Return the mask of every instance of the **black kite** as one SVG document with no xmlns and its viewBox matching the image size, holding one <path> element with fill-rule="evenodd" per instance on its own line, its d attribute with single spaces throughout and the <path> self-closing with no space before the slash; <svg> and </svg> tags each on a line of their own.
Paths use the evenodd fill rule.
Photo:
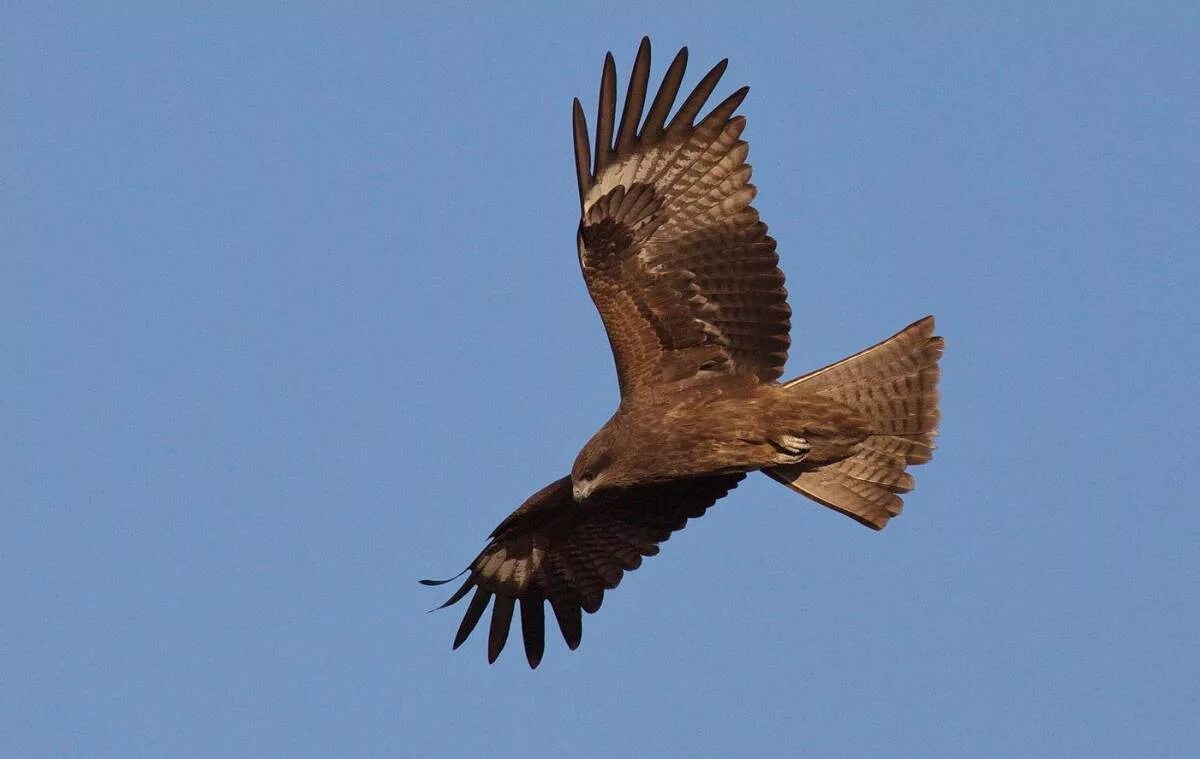
<svg viewBox="0 0 1200 759">
<path fill-rule="evenodd" d="M 618 124 L 615 67 L 611 53 L 604 62 L 593 157 L 582 107 L 576 98 L 573 111 L 575 159 L 582 215 L 578 233 L 578 253 L 584 279 L 604 323 L 614 355 L 621 394 L 619 409 L 579 453 L 571 472 L 532 496 L 493 531 L 490 542 L 469 566 L 467 580 L 440 609 L 455 603 L 475 589 L 453 644 L 460 647 L 494 598 L 488 645 L 488 661 L 494 661 L 505 645 L 517 601 L 528 663 L 536 668 L 544 651 L 544 603 L 549 602 L 568 647 L 576 649 L 582 636 L 581 613 L 599 610 L 604 594 L 690 518 L 699 517 L 752 471 L 761 471 L 796 491 L 877 530 L 902 509 L 901 495 L 915 486 L 906 466 L 930 461 L 939 414 L 937 385 L 943 344 L 928 316 L 872 348 L 799 378 L 780 384 L 789 345 L 790 312 L 774 242 L 753 206 L 743 117 L 733 115 L 749 89 L 742 87 L 696 121 L 727 65 L 724 60 L 709 71 L 668 120 L 685 72 L 687 49 L 676 54 L 643 120 L 650 63 L 650 41 L 642 39 Z"/>
</svg>

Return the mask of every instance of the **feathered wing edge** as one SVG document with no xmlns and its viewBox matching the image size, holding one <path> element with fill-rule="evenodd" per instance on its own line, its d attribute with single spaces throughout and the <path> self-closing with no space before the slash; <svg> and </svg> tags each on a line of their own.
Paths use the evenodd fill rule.
<svg viewBox="0 0 1200 759">
<path fill-rule="evenodd" d="M 556 481 L 532 496 L 493 531 L 492 539 L 462 574 L 446 580 L 420 580 L 423 585 L 444 585 L 469 572 L 463 584 L 437 609 L 453 606 L 474 590 L 454 639 L 453 649 L 460 647 L 479 624 L 488 605 L 495 599 L 488 634 L 488 661 L 495 662 L 506 643 L 518 601 L 526 659 L 532 668 L 539 666 L 545 647 L 545 604 L 548 600 L 566 644 L 572 651 L 580 645 L 582 634 L 582 612 L 595 613 L 601 606 L 605 591 L 617 587 L 625 573 L 639 567 L 643 558 L 658 554 L 659 545 L 735 487 L 744 475 L 739 474 L 663 483 L 611 494 L 596 503 L 576 504 L 571 493 L 569 476 Z"/>
<path fill-rule="evenodd" d="M 585 205 L 586 195 L 604 171 L 619 157 L 631 154 L 640 144 L 651 144 L 694 127 L 696 118 L 718 83 L 728 64 L 728 59 L 723 59 L 710 69 L 685 99 L 668 125 L 667 119 L 681 86 L 688 58 L 687 47 L 681 48 L 668 68 L 639 132 L 638 126 L 648 91 L 651 48 L 649 37 L 643 37 L 635 61 L 618 128 L 616 124 L 616 70 L 612 52 L 607 53 L 603 66 L 597 118 L 595 154 L 591 150 L 587 123 L 582 104 L 578 98 L 573 99 L 573 140 L 577 182 L 581 208 Z M 742 87 L 714 109 L 731 113 L 745 97 L 749 87 Z"/>
</svg>

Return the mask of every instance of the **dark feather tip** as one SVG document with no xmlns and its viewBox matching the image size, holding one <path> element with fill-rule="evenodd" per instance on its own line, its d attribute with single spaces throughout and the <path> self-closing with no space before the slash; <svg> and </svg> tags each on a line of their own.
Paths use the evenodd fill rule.
<svg viewBox="0 0 1200 759">
<path fill-rule="evenodd" d="M 453 577 L 441 580 L 424 579 L 418 580 L 419 584 L 427 586 L 438 586 L 446 584 L 459 578 L 469 570 L 469 566 Z"/>
</svg>

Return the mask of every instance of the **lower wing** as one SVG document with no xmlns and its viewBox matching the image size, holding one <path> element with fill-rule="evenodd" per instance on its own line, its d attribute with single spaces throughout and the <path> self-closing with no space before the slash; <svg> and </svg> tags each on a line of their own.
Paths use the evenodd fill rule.
<svg viewBox="0 0 1200 759">
<path fill-rule="evenodd" d="M 439 609 L 453 605 L 475 589 L 452 646 L 457 649 L 473 631 L 494 596 L 488 643 L 488 662 L 494 662 L 506 644 L 516 602 L 520 601 L 520 616 L 526 655 L 531 668 L 539 666 L 544 650 L 545 604 L 548 600 L 568 647 L 575 650 L 582 637 L 582 612 L 594 613 L 600 608 L 605 590 L 617 587 L 625 572 L 639 568 L 643 557 L 658 554 L 658 545 L 733 489 L 745 475 L 739 474 L 674 481 L 637 487 L 597 496 L 582 506 L 574 500 L 569 476 L 555 481 L 531 497 L 493 531 L 490 542 L 469 566 L 467 580 Z M 423 584 L 440 585 L 451 581 L 423 580 Z"/>
</svg>

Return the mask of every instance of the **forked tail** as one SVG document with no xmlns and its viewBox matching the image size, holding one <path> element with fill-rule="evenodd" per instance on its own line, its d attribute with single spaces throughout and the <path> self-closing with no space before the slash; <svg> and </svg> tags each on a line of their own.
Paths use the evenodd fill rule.
<svg viewBox="0 0 1200 759">
<path fill-rule="evenodd" d="M 850 407 L 870 423 L 875 432 L 859 443 L 855 453 L 846 458 L 816 467 L 802 463 L 762 470 L 783 484 L 874 529 L 882 529 L 890 518 L 899 514 L 903 505 L 899 494 L 913 490 L 914 478 L 905 471 L 908 465 L 925 463 L 931 459 L 939 417 L 938 400 L 939 360 L 945 347 L 942 338 L 933 335 L 934 320 L 932 316 L 919 320 L 892 337 L 857 354 L 785 384 L 811 394 L 823 395 Z"/>
</svg>

